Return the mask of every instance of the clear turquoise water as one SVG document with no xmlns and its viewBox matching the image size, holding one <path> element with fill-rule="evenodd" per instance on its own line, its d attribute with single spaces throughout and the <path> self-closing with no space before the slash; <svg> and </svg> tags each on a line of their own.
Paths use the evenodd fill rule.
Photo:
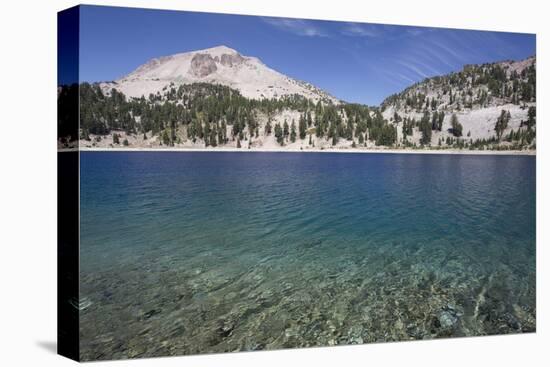
<svg viewBox="0 0 550 367">
<path fill-rule="evenodd" d="M 535 331 L 535 157 L 521 156 L 419 155 L 380 154 L 162 152 L 81 152 L 81 353 L 83 359 L 104 359 L 329 345 Z"/>
</svg>

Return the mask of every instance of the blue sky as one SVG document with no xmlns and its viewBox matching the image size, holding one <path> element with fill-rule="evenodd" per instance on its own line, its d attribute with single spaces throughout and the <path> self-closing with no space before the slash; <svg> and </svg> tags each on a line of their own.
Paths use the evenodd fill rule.
<svg viewBox="0 0 550 367">
<path fill-rule="evenodd" d="M 387 96 L 427 77 L 460 70 L 464 64 L 491 62 L 508 59 L 523 59 L 536 53 L 535 35 L 525 34 L 341 22 L 170 11 L 88 6 L 82 6 L 81 11 L 80 58 L 80 80 L 92 82 L 118 79 L 154 57 L 224 45 L 235 49 L 244 55 L 258 57 L 268 66 L 291 77 L 307 81 L 346 101 L 377 105 Z"/>
</svg>

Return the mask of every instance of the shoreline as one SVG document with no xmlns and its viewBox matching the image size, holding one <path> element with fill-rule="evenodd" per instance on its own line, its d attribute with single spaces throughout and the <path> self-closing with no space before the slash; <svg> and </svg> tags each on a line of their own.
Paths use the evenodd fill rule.
<svg viewBox="0 0 550 367">
<path fill-rule="evenodd" d="M 147 148 L 143 147 L 137 148 L 98 148 L 83 147 L 79 148 L 58 149 L 58 152 L 78 150 L 84 152 L 107 152 L 111 151 L 116 152 L 207 152 L 240 152 L 247 153 L 251 152 L 274 153 L 333 153 L 386 154 L 429 154 L 452 155 L 503 155 L 526 156 L 536 156 L 536 150 L 463 150 L 443 149 L 439 150 L 435 149 L 344 149 L 309 149 L 305 150 L 295 149 L 263 149 L 259 148 L 255 149 L 239 148 L 186 148 L 178 147 L 156 148 Z"/>
</svg>

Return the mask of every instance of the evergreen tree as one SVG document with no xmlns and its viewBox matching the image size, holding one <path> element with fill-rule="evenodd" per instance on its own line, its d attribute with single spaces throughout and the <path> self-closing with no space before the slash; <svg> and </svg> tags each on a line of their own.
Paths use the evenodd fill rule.
<svg viewBox="0 0 550 367">
<path fill-rule="evenodd" d="M 306 135 L 306 123 L 307 125 L 306 118 L 301 116 L 300 115 L 299 124 L 299 136 L 301 140 L 305 139 Z"/>
<path fill-rule="evenodd" d="M 528 118 L 527 125 L 529 129 L 533 127 L 536 123 L 536 107 L 534 106 L 532 106 L 528 108 Z"/>
<path fill-rule="evenodd" d="M 504 131 L 507 127 L 509 121 L 511 117 L 509 111 L 501 110 L 501 113 L 497 120 L 496 124 L 494 129 L 497 135 L 497 139 L 500 140 Z"/>
<path fill-rule="evenodd" d="M 308 111 L 307 114 L 307 126 L 310 127 L 311 127 L 313 123 L 310 111 Z"/>
<path fill-rule="evenodd" d="M 459 121 L 457 116 L 455 115 L 457 114 L 453 114 L 451 118 L 451 122 L 452 132 L 455 137 L 459 137 L 462 136 L 462 132 L 463 128 Z"/>
<path fill-rule="evenodd" d="M 163 130 L 162 137 L 162 141 L 164 145 L 170 145 L 170 137 L 167 131 L 168 130 Z"/>
<path fill-rule="evenodd" d="M 420 127 L 421 136 L 420 143 L 423 145 L 429 145 L 431 142 L 432 132 L 431 125 L 427 122 L 421 122 Z"/>
<path fill-rule="evenodd" d="M 285 139 L 289 136 L 289 126 L 285 118 L 283 126 L 283 135 Z"/>
<path fill-rule="evenodd" d="M 373 133 L 375 139 L 376 145 L 388 146 L 392 146 L 396 143 L 397 139 L 397 131 L 395 127 L 386 124 L 379 128 L 374 130 Z"/>
<path fill-rule="evenodd" d="M 80 139 L 88 141 L 92 140 L 90 138 L 88 129 L 83 129 L 82 128 L 81 135 Z"/>
<path fill-rule="evenodd" d="M 265 129 L 266 135 L 270 135 L 272 131 L 271 118 L 268 118 L 268 119 Z"/>
<path fill-rule="evenodd" d="M 291 142 L 295 142 L 296 140 L 296 128 L 294 120 L 293 120 L 291 124 L 291 129 L 290 138 Z"/>
<path fill-rule="evenodd" d="M 433 112 L 432 115 L 432 130 L 439 130 L 439 123 L 438 125 L 439 116 L 438 112 Z"/>
<path fill-rule="evenodd" d="M 217 145 L 217 133 L 216 129 L 212 129 L 210 133 L 210 140 L 209 138 L 210 144 L 211 146 L 216 147 Z"/>
<path fill-rule="evenodd" d="M 428 145 L 431 143 L 432 131 L 432 125 L 430 121 L 430 115 L 428 111 L 426 111 L 421 119 L 419 128 L 422 135 L 420 142 L 423 145 Z"/>
<path fill-rule="evenodd" d="M 274 131 L 277 142 L 282 146 L 284 145 L 284 133 L 279 123 L 278 122 L 275 126 L 275 127 Z"/>
<path fill-rule="evenodd" d="M 220 130 L 221 135 L 219 140 L 221 144 L 223 142 L 224 144 L 227 143 L 228 139 L 227 138 L 227 125 L 225 119 L 222 121 L 221 128 L 221 132 Z"/>
</svg>

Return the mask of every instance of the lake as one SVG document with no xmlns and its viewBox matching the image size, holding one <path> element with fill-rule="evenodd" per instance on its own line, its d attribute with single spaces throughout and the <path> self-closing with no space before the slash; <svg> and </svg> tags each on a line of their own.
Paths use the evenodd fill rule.
<svg viewBox="0 0 550 367">
<path fill-rule="evenodd" d="M 81 152 L 80 335 L 81 356 L 86 360 L 269 349 L 528 332 L 535 332 L 535 221 L 536 159 L 532 156 L 398 154 L 217 152 Z"/>
</svg>

